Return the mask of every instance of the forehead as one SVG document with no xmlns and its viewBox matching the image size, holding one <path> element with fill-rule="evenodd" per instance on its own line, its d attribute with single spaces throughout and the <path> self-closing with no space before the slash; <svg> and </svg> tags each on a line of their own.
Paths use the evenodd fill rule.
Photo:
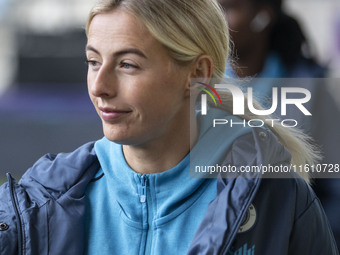
<svg viewBox="0 0 340 255">
<path fill-rule="evenodd" d="M 136 18 L 129 14 L 120 10 L 121 9 L 115 9 L 115 10 L 108 12 L 98 14 L 94 16 L 90 24 L 89 29 L 88 35 L 89 37 L 97 35 L 105 34 L 109 35 L 112 33 L 121 33 L 125 31 L 127 32 L 136 27 L 134 32 L 138 32 L 142 30 L 142 31 L 146 29 Z"/>
<path fill-rule="evenodd" d="M 106 13 L 96 14 L 89 25 L 88 38 L 88 44 L 95 45 L 104 45 L 107 47 L 112 47 L 117 46 L 120 44 L 129 44 L 130 46 L 147 47 L 158 42 L 155 40 L 148 30 L 138 19 L 131 15 L 119 9 L 114 10 Z"/>
</svg>

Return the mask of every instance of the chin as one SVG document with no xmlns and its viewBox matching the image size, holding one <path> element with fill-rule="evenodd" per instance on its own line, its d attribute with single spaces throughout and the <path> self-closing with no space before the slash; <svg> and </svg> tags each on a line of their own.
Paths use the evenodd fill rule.
<svg viewBox="0 0 340 255">
<path fill-rule="evenodd" d="M 112 142 L 120 144 L 125 144 L 126 138 L 125 136 L 119 134 L 119 132 L 113 132 L 110 130 L 108 131 L 104 129 L 104 136 L 109 140 Z"/>
<path fill-rule="evenodd" d="M 126 132 L 124 132 L 114 129 L 116 130 L 108 129 L 104 128 L 104 136 L 109 140 L 112 142 L 123 145 L 133 145 L 137 143 L 135 139 L 130 135 L 126 134 Z"/>
</svg>

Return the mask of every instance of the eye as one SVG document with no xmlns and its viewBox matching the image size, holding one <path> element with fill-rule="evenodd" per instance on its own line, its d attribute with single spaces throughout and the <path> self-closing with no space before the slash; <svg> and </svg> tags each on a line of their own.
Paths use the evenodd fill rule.
<svg viewBox="0 0 340 255">
<path fill-rule="evenodd" d="M 120 68 L 129 69 L 134 69 L 139 68 L 137 66 L 126 62 L 121 62 L 120 64 Z"/>
<path fill-rule="evenodd" d="M 85 63 L 90 67 L 95 68 L 100 66 L 100 63 L 96 61 L 92 60 L 86 60 Z"/>
</svg>

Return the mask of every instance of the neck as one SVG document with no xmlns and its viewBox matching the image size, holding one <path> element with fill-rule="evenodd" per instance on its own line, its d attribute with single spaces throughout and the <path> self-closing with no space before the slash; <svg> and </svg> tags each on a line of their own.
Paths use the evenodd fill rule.
<svg viewBox="0 0 340 255">
<path fill-rule="evenodd" d="M 197 126 L 195 114 L 191 114 L 192 121 L 190 126 L 190 119 L 187 119 L 185 124 L 178 125 L 172 129 L 172 131 L 162 137 L 149 142 L 145 145 L 123 145 L 123 150 L 125 158 L 130 167 L 136 172 L 142 174 L 150 174 L 163 172 L 172 168 L 175 166 L 186 157 L 197 138 Z"/>
</svg>

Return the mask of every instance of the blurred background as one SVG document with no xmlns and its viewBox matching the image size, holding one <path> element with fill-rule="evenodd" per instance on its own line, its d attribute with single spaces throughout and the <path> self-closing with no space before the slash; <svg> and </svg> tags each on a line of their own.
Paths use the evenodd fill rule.
<svg viewBox="0 0 340 255">
<path fill-rule="evenodd" d="M 328 66 L 329 70 L 329 76 L 332 77 L 340 78 L 340 0 L 283 0 L 284 6 L 287 12 L 297 19 L 306 35 L 308 40 L 312 47 L 313 53 L 320 64 Z"/>
<path fill-rule="evenodd" d="M 17 180 L 38 158 L 47 153 L 69 152 L 86 142 L 98 139 L 103 135 L 100 121 L 92 106 L 87 93 L 86 80 L 85 50 L 86 38 L 84 31 L 87 15 L 94 1 L 88 0 L 0 0 L 0 163 L 0 183 L 6 180 L 5 172 L 11 172 Z"/>
<path fill-rule="evenodd" d="M 100 121 L 93 109 L 87 94 L 86 81 L 86 70 L 84 49 L 86 41 L 84 30 L 87 15 L 95 0 L 0 0 L 0 163 L 0 182 L 4 181 L 6 172 L 11 172 L 18 180 L 26 169 L 30 167 L 39 157 L 48 152 L 54 153 L 71 151 L 83 143 L 100 138 L 102 134 Z M 311 44 L 313 52 L 319 62 L 329 67 L 329 77 L 340 77 L 340 0 L 286 0 L 283 7 L 300 22 Z"/>
</svg>

